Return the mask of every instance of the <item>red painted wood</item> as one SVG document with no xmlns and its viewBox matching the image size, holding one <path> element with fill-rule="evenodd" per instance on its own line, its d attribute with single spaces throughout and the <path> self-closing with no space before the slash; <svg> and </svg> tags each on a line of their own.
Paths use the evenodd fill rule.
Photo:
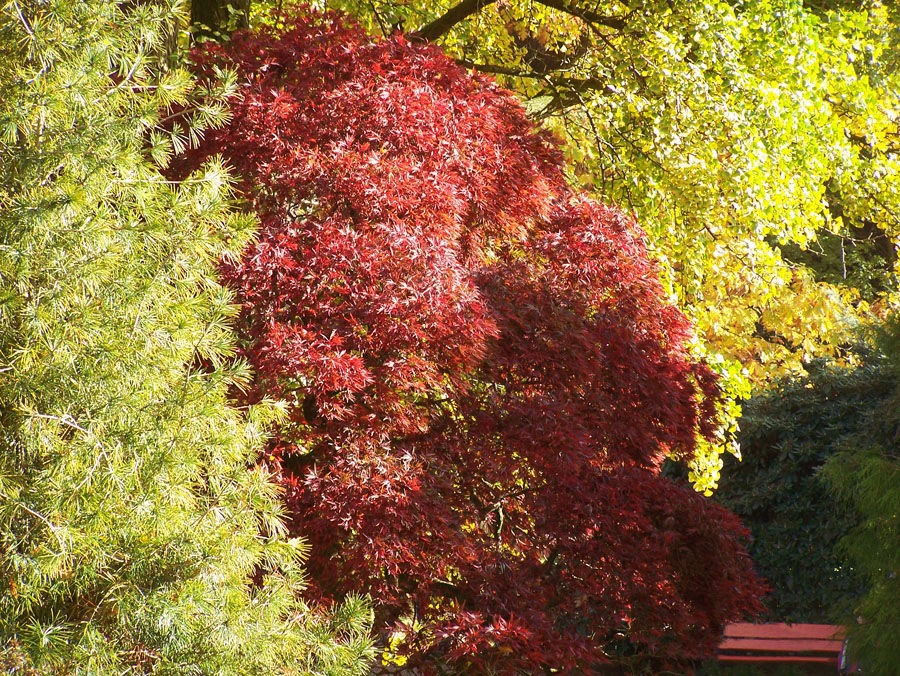
<svg viewBox="0 0 900 676">
<path fill-rule="evenodd" d="M 784 663 L 801 663 L 838 664 L 838 655 L 832 656 L 784 655 L 772 656 L 774 655 L 718 655 L 717 660 L 721 662 L 761 662 Z"/>
<path fill-rule="evenodd" d="M 742 623 L 734 623 L 726 626 L 725 637 L 720 646 L 718 660 L 724 662 L 769 663 L 805 663 L 838 664 L 843 649 L 844 627 L 822 624 L 796 624 L 772 623 L 764 624 Z M 721 654 L 731 650 L 732 654 Z M 736 650 L 745 654 L 734 654 Z"/>
<path fill-rule="evenodd" d="M 818 639 L 843 639 L 845 632 L 844 628 L 839 626 L 826 624 L 794 624 L 774 623 L 764 624 L 742 623 L 735 623 L 726 625 L 725 638 L 777 638 Z"/>
<path fill-rule="evenodd" d="M 842 640 L 808 639 L 776 639 L 754 638 L 726 638 L 719 646 L 719 650 L 750 650 L 762 652 L 786 652 L 790 653 L 815 652 L 829 652 L 840 653 L 843 644 Z"/>
</svg>

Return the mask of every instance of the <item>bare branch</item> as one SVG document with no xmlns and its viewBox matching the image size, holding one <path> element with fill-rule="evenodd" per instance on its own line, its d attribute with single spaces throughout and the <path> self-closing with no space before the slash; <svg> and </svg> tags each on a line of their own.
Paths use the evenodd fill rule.
<svg viewBox="0 0 900 676">
<path fill-rule="evenodd" d="M 456 25 L 486 7 L 494 4 L 497 0 L 463 0 L 443 15 L 419 29 L 408 34 L 408 39 L 415 42 L 427 42 L 434 41 L 447 33 Z M 604 15 L 591 10 L 579 7 L 575 4 L 562 0 L 534 0 L 539 4 L 578 17 L 593 27 L 603 26 L 617 30 L 623 30 L 626 25 L 626 21 L 623 17 Z"/>
</svg>

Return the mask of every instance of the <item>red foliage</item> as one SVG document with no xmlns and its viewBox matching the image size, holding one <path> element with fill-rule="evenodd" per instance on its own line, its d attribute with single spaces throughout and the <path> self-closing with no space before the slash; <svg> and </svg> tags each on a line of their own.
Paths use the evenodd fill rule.
<svg viewBox="0 0 900 676">
<path fill-rule="evenodd" d="M 410 45 L 401 36 L 377 42 L 336 16 L 300 21 L 283 35 L 246 34 L 196 55 L 201 74 L 215 64 L 238 68 L 244 86 L 230 122 L 173 170 L 182 174 L 211 154 L 222 154 L 242 178 L 242 190 L 263 224 L 257 242 L 223 274 L 243 305 L 238 330 L 257 377 L 247 401 L 270 395 L 288 401 L 291 419 L 280 427 L 270 449 L 285 486 L 295 531 L 311 541 L 310 594 L 324 601 L 353 592 L 371 592 L 384 631 L 405 631 L 404 647 L 417 661 L 448 660 L 470 670 L 560 668 L 649 657 L 667 665 L 712 654 L 724 623 L 756 610 L 761 586 L 739 541 L 746 533 L 730 513 L 658 473 L 665 454 L 691 455 L 697 435 L 711 434 L 716 387 L 711 371 L 686 355 L 687 320 L 666 302 L 640 232 L 630 218 L 568 188 L 556 142 L 529 122 L 515 98 L 488 79 L 467 74 L 433 46 Z"/>
</svg>

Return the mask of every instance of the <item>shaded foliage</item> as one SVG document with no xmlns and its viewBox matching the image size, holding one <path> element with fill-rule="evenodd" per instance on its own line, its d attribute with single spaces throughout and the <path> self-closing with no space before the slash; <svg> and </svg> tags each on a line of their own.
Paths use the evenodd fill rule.
<svg viewBox="0 0 900 676">
<path fill-rule="evenodd" d="M 871 225 L 852 228 L 845 234 L 837 234 L 827 231 L 819 232 L 815 243 L 803 248 L 789 244 L 781 247 L 781 253 L 786 261 L 804 265 L 812 271 L 816 279 L 838 287 L 853 288 L 858 295 L 857 302 L 876 303 L 882 298 L 898 290 L 897 277 L 894 271 L 897 255 L 894 243 L 886 233 Z"/>
<path fill-rule="evenodd" d="M 889 673 L 897 663 L 895 642 L 890 639 L 898 623 L 897 546 L 898 483 L 897 478 L 898 435 L 900 431 L 896 326 L 894 321 L 881 331 L 880 350 L 859 347 L 854 354 L 859 364 L 853 368 L 833 368 L 816 362 L 808 366 L 809 376 L 780 383 L 779 387 L 754 398 L 745 405 L 741 439 L 745 455 L 743 462 L 727 460 L 722 485 L 715 498 L 741 516 L 754 535 L 750 550 L 757 567 L 773 587 L 767 616 L 773 621 L 838 622 L 850 627 L 850 650 L 868 671 Z"/>
<path fill-rule="evenodd" d="M 840 541 L 839 546 L 854 564 L 866 581 L 868 590 L 859 603 L 848 616 L 850 653 L 862 663 L 864 670 L 874 673 L 889 673 L 900 664 L 900 647 L 895 639 L 900 620 L 900 529 L 900 318 L 894 317 L 881 331 L 880 344 L 887 357 L 887 364 L 893 377 L 893 390 L 874 410 L 871 428 L 856 438 L 846 451 L 830 459 L 826 467 L 827 476 L 838 495 L 859 512 L 860 523 Z"/>
<path fill-rule="evenodd" d="M 772 586 L 768 617 L 774 621 L 807 622 L 831 622 L 840 619 L 865 589 L 864 580 L 835 548 L 840 539 L 859 523 L 859 514 L 832 495 L 821 473 L 826 461 L 864 439 L 877 440 L 882 417 L 881 409 L 890 400 L 897 379 L 876 354 L 866 353 L 865 363 L 857 368 L 831 368 L 817 362 L 808 366 L 809 375 L 780 383 L 778 387 L 756 396 L 744 405 L 741 438 L 743 460 L 727 458 L 721 484 L 715 499 L 741 516 L 754 537 L 749 550 L 758 568 Z"/>
</svg>

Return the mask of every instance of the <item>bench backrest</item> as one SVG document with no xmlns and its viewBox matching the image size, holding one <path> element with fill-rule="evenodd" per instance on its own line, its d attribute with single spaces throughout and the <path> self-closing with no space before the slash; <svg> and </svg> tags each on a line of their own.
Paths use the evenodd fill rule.
<svg viewBox="0 0 900 676">
<path fill-rule="evenodd" d="M 745 662 L 768 662 L 781 663 L 802 662 L 833 663 L 836 667 L 841 664 L 845 632 L 841 626 L 821 624 L 791 624 L 773 623 L 767 624 L 735 623 L 727 625 L 724 639 L 719 647 L 718 661 Z"/>
</svg>

